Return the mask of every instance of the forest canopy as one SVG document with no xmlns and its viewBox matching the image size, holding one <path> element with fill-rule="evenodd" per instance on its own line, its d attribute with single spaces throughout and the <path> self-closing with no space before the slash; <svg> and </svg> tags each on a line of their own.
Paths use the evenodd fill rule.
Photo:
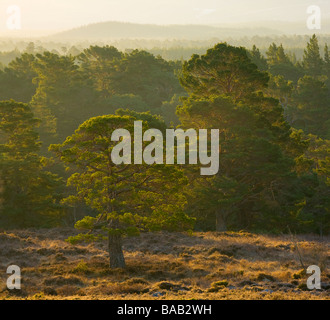
<svg viewBox="0 0 330 320">
<path fill-rule="evenodd" d="M 95 45 L 76 47 L 59 47 L 48 50 L 40 44 L 30 43 L 24 49 L 1 54 L 0 89 L 0 227 L 16 227 L 74 225 L 84 230 L 104 230 L 117 246 L 122 236 L 155 229 L 208 230 L 247 230 L 277 233 L 291 231 L 325 234 L 329 232 L 329 220 L 330 59 L 328 46 L 314 35 L 309 38 L 295 38 L 298 44 L 304 43 L 304 48 L 287 50 L 288 40 L 279 38 L 281 42 L 261 39 L 255 39 L 254 45 L 238 46 L 234 43 L 221 42 L 210 45 L 204 49 L 200 47 L 175 49 L 123 50 L 112 45 Z M 220 155 L 219 172 L 211 177 L 201 177 L 196 166 L 183 164 L 178 166 L 149 166 L 113 167 L 107 161 L 109 145 L 108 130 L 121 127 L 131 130 L 136 120 L 144 122 L 148 128 L 169 129 L 217 129 L 220 133 L 219 145 Z"/>
</svg>

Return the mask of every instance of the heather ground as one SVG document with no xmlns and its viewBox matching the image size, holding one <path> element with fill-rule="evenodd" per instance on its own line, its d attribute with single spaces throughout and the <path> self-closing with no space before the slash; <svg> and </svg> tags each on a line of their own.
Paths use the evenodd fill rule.
<svg viewBox="0 0 330 320">
<path fill-rule="evenodd" d="M 330 258 L 329 237 L 305 236 L 292 237 L 288 235 L 276 236 L 259 235 L 243 232 L 231 233 L 199 232 L 191 234 L 166 232 L 143 234 L 139 237 L 125 239 L 123 247 L 128 268 L 111 270 L 108 266 L 107 242 L 100 243 L 72 245 L 64 241 L 77 231 L 66 228 L 60 229 L 24 230 L 0 232 L 0 299 L 149 299 L 162 299 L 166 300 L 179 299 L 209 299 L 213 300 L 228 299 L 305 299 L 329 299 L 330 279 L 329 262 Z M 322 269 L 322 290 L 307 291 L 306 281 L 309 275 L 304 274 L 301 262 L 306 266 L 317 265 Z M 17 265 L 21 267 L 22 275 L 22 290 L 14 291 L 6 289 L 7 269 L 8 265 Z M 296 244 L 301 256 L 301 260 L 297 251 Z"/>
</svg>

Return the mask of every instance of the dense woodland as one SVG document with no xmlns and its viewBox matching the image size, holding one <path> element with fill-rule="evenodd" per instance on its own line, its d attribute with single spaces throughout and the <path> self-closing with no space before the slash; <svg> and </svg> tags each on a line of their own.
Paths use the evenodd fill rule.
<svg viewBox="0 0 330 320">
<path fill-rule="evenodd" d="M 201 55 L 195 53 L 190 59 L 168 60 L 143 50 L 120 51 L 113 46 L 91 46 L 80 52 L 69 52 L 65 47 L 54 52 L 37 50 L 33 43 L 9 62 L 0 73 L 0 186 L 0 228 L 48 227 L 75 224 L 78 229 L 94 232 L 83 233 L 70 240 L 98 240 L 101 236 L 100 230 L 106 232 L 113 246 L 110 251 L 115 253 L 114 266 L 122 265 L 118 244 L 122 236 L 149 230 L 247 230 L 258 232 L 285 233 L 289 232 L 325 234 L 329 232 L 330 215 L 329 211 L 330 83 L 330 53 L 327 46 L 321 49 L 317 36 L 312 36 L 304 49 L 302 59 L 286 52 L 285 46 L 272 43 L 264 54 L 255 46 L 250 50 L 220 42 Z M 162 130 L 173 127 L 220 129 L 220 170 L 216 176 L 201 176 L 197 167 L 187 165 L 173 166 L 147 165 L 115 166 L 109 162 L 108 152 L 113 146 L 109 136 L 115 128 L 132 129 L 133 120 L 142 120 L 145 126 Z"/>
</svg>

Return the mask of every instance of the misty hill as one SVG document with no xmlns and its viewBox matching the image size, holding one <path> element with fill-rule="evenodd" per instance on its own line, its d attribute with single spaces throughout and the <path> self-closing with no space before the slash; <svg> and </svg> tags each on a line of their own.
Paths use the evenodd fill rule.
<svg viewBox="0 0 330 320">
<path fill-rule="evenodd" d="M 129 38 L 140 39 L 181 39 L 194 40 L 214 38 L 252 36 L 257 34 L 261 36 L 266 35 L 278 35 L 282 33 L 281 31 L 263 27 L 259 28 L 249 28 L 245 27 L 239 28 L 228 28 L 215 26 L 197 25 L 163 25 L 141 24 L 118 22 L 104 22 L 87 25 L 50 36 L 51 40 L 59 40 L 63 41 L 74 40 L 89 40 L 91 41 Z"/>
</svg>

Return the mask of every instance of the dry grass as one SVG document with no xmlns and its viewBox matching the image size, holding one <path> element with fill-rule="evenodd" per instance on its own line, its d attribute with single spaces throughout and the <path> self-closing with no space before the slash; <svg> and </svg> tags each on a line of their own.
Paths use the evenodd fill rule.
<svg viewBox="0 0 330 320">
<path fill-rule="evenodd" d="M 329 299 L 329 281 L 330 275 L 327 266 L 329 262 L 329 238 L 320 239 L 312 236 L 300 236 L 297 240 L 305 266 L 316 265 L 321 266 L 323 290 L 306 291 L 305 286 L 308 275 L 303 272 L 293 244 L 289 236 L 272 236 L 256 235 L 244 232 L 236 233 L 195 233 L 191 235 L 180 233 L 169 233 L 165 232 L 144 234 L 137 238 L 125 239 L 124 247 L 127 266 L 125 270 L 111 270 L 108 266 L 108 256 L 105 243 L 99 243 L 73 246 L 65 242 L 65 238 L 77 232 L 71 229 L 53 229 L 49 230 L 20 230 L 0 233 L 0 299 L 117 299 L 163 299 L 167 300 L 178 299 L 245 299 Z M 6 289 L 6 268 L 13 264 L 22 267 L 22 290 L 15 292 Z"/>
</svg>

